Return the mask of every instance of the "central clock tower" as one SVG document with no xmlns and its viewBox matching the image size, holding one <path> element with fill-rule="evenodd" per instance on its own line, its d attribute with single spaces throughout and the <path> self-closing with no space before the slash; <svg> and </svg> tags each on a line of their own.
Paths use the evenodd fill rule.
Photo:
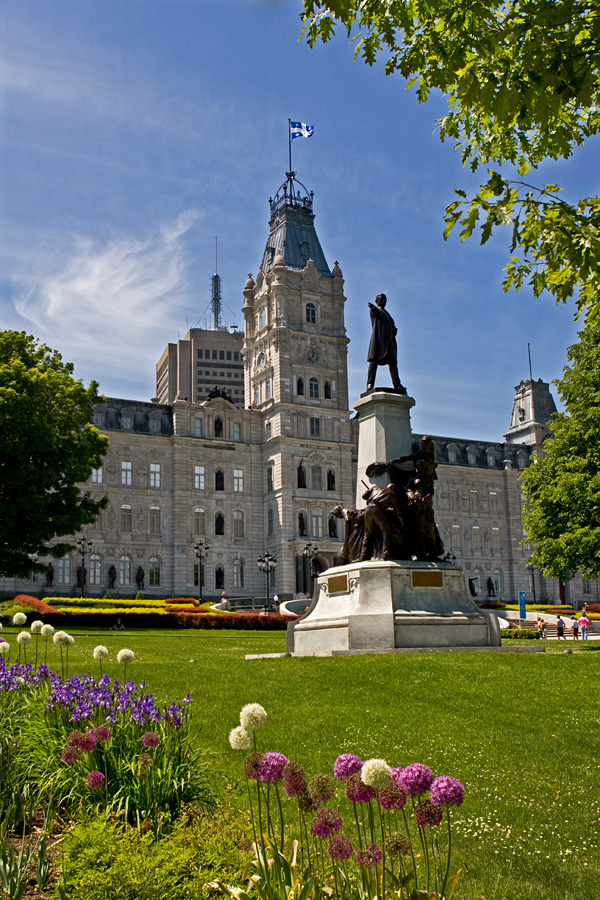
<svg viewBox="0 0 600 900">
<path fill-rule="evenodd" d="M 249 275 L 244 291 L 244 313 L 245 325 L 244 362 L 246 403 L 262 420 L 265 511 L 265 548 L 287 556 L 277 564 L 296 569 L 296 593 L 309 594 L 314 573 L 334 564 L 341 549 L 343 535 L 340 521 L 331 517 L 331 508 L 338 504 L 352 505 L 352 450 L 348 403 L 347 364 L 347 340 L 344 322 L 344 281 L 337 261 L 330 271 L 314 226 L 313 197 L 291 172 L 270 203 L 270 234 L 256 279 Z"/>
</svg>

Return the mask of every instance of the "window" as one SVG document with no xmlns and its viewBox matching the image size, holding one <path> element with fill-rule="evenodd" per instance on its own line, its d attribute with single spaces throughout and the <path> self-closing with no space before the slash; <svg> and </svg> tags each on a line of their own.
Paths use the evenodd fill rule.
<svg viewBox="0 0 600 900">
<path fill-rule="evenodd" d="M 219 512 L 215 516 L 215 535 L 224 535 L 224 518 L 223 514 Z"/>
<path fill-rule="evenodd" d="M 214 434 L 215 438 L 223 438 L 223 421 L 220 417 L 216 417 L 214 421 Z"/>
<path fill-rule="evenodd" d="M 498 597 L 504 590 L 504 577 L 502 569 L 495 569 L 493 574 L 493 578 L 496 596 Z"/>
<path fill-rule="evenodd" d="M 307 303 L 306 308 L 306 322 L 310 324 L 316 324 L 316 307 L 314 303 Z"/>
<path fill-rule="evenodd" d="M 491 532 L 491 546 L 493 551 L 501 551 L 500 534 L 500 529 L 497 527 L 492 527 Z"/>
<path fill-rule="evenodd" d="M 497 463 L 496 455 L 494 450 L 489 449 L 486 451 L 487 463 L 489 467 L 495 467 Z"/>
<path fill-rule="evenodd" d="M 213 360 L 217 360 L 217 352 L 216 350 L 212 350 L 212 358 Z"/>
<path fill-rule="evenodd" d="M 270 421 L 265 423 L 265 440 L 270 440 L 272 435 L 272 426 Z"/>
<path fill-rule="evenodd" d="M 92 473 L 91 478 L 92 483 L 101 484 L 103 483 L 103 468 L 101 467 L 97 469 L 92 469 Z"/>
<path fill-rule="evenodd" d="M 150 463 L 150 487 L 156 488 L 160 488 L 161 484 L 161 464 L 155 463 Z"/>
<path fill-rule="evenodd" d="M 120 531 L 132 533 L 132 509 L 131 505 L 127 504 L 123 504 L 120 509 Z"/>
<path fill-rule="evenodd" d="M 244 492 L 244 471 L 241 469 L 234 468 L 233 473 L 233 488 L 234 492 Z"/>
<path fill-rule="evenodd" d="M 462 546 L 461 533 L 460 526 L 454 525 L 456 526 L 452 526 L 451 535 L 451 546 L 453 550 L 461 550 Z"/>
<path fill-rule="evenodd" d="M 528 462 L 528 458 L 527 454 L 522 451 L 518 451 L 516 458 L 516 464 L 518 469 L 523 469 L 527 467 Z"/>
<path fill-rule="evenodd" d="M 269 508 L 267 511 L 267 536 L 272 536 L 274 531 L 274 518 L 273 509 Z"/>
<path fill-rule="evenodd" d="M 89 562 L 89 585 L 101 585 L 101 558 L 96 554 L 91 554 Z"/>
<path fill-rule="evenodd" d="M 455 445 L 450 444 L 447 448 L 448 460 L 451 464 L 457 462 L 458 455 L 457 450 Z"/>
<path fill-rule="evenodd" d="M 224 491 L 224 475 L 223 471 L 219 469 L 215 473 L 215 491 Z"/>
<path fill-rule="evenodd" d="M 97 413 L 93 415 L 92 421 L 95 426 L 99 427 L 103 427 L 104 425 L 104 414 L 98 413 Z"/>
<path fill-rule="evenodd" d="M 132 484 L 132 462 L 128 461 L 121 461 L 121 484 L 129 486 Z"/>
<path fill-rule="evenodd" d="M 477 490 L 473 489 L 469 491 L 470 507 L 471 511 L 476 512 L 478 511 L 479 501 L 479 495 Z"/>
<path fill-rule="evenodd" d="M 238 442 L 242 440 L 242 430 L 241 423 L 234 423 L 233 430 L 233 440 Z"/>
<path fill-rule="evenodd" d="M 159 587 L 161 582 L 161 565 L 160 560 L 156 557 L 151 557 L 149 561 L 149 587 Z"/>
<path fill-rule="evenodd" d="M 311 487 L 313 491 L 318 491 L 322 490 L 322 466 L 311 466 Z"/>
<path fill-rule="evenodd" d="M 477 456 L 476 451 L 472 448 L 467 448 L 467 460 L 469 465 L 477 465 Z"/>
<path fill-rule="evenodd" d="M 155 418 L 149 418 L 149 431 L 152 433 L 159 433 L 161 424 L 159 419 Z"/>
<path fill-rule="evenodd" d="M 591 589 L 590 580 L 589 578 L 583 577 L 582 580 L 582 590 L 584 594 L 589 594 L 591 593 Z"/>
<path fill-rule="evenodd" d="M 490 512 L 498 512 L 498 495 L 496 491 L 489 491 L 488 499 L 489 501 L 489 508 Z"/>
<path fill-rule="evenodd" d="M 160 507 L 156 506 L 150 506 L 149 526 L 149 530 L 151 534 L 161 534 L 161 512 Z"/>
<path fill-rule="evenodd" d="M 200 417 L 195 419 L 194 434 L 195 437 L 203 437 L 203 421 Z"/>
<path fill-rule="evenodd" d="M 244 589 L 244 561 L 240 559 L 235 559 L 233 565 L 233 587 L 236 589 Z"/>
<path fill-rule="evenodd" d="M 219 353 L 219 358 L 220 360 L 224 360 L 225 358 L 225 352 L 224 350 L 220 350 Z"/>
<path fill-rule="evenodd" d="M 129 430 L 133 429 L 133 416 L 128 414 L 122 414 L 121 420 L 122 428 Z"/>
<path fill-rule="evenodd" d="M 331 399 L 332 396 L 331 391 L 331 385 L 329 381 L 325 381 L 324 386 L 324 398 L 327 399 Z"/>
<path fill-rule="evenodd" d="M 223 566 L 219 565 L 215 568 L 215 589 L 223 590 L 225 585 L 224 572 Z"/>
<path fill-rule="evenodd" d="M 70 583 L 71 577 L 71 558 L 67 556 L 58 560 L 58 583 L 62 584 L 66 584 Z"/>
<path fill-rule="evenodd" d="M 297 395 L 300 396 L 304 396 L 304 379 L 300 376 L 297 380 Z"/>
<path fill-rule="evenodd" d="M 336 485 L 335 472 L 330 469 L 327 473 L 327 491 L 335 491 Z"/>
<path fill-rule="evenodd" d="M 205 531 L 205 513 L 204 509 L 200 508 L 195 508 L 193 512 L 193 530 L 195 535 L 204 535 Z"/>
<path fill-rule="evenodd" d="M 320 436 L 320 418 L 316 417 L 310 417 L 310 436 Z"/>
<path fill-rule="evenodd" d="M 312 527 L 313 537 L 317 538 L 321 538 L 323 535 L 323 510 L 319 508 L 315 508 L 312 513 Z"/>
<path fill-rule="evenodd" d="M 256 406 L 260 405 L 260 387 L 257 383 L 254 388 L 254 405 Z"/>
<path fill-rule="evenodd" d="M 127 556 L 122 556 L 119 561 L 119 584 L 126 586 L 131 585 L 132 573 L 132 564 L 131 559 Z"/>
<path fill-rule="evenodd" d="M 262 307 L 259 312 L 259 325 L 260 329 L 264 329 L 266 326 L 266 320 L 267 322 L 266 315 L 267 317 L 266 311 L 266 307 Z"/>
<path fill-rule="evenodd" d="M 479 551 L 481 550 L 481 532 L 479 526 L 473 526 L 472 531 L 472 549 Z"/>
<path fill-rule="evenodd" d="M 273 471 L 273 467 L 269 466 L 266 471 L 267 473 L 267 492 L 271 492 L 274 490 Z"/>
<path fill-rule="evenodd" d="M 310 398 L 319 399 L 319 383 L 317 377 L 311 377 L 309 381 L 309 394 Z"/>
<path fill-rule="evenodd" d="M 205 466 L 195 465 L 194 468 L 194 489 L 205 490 Z"/>
<path fill-rule="evenodd" d="M 199 587 L 199 582 L 200 568 L 202 572 L 202 588 L 205 584 L 205 578 L 204 565 L 200 566 L 200 562 L 195 562 L 194 567 L 194 571 L 193 582 L 195 587 Z"/>
<path fill-rule="evenodd" d="M 240 510 L 234 510 L 233 515 L 233 536 L 239 538 L 244 537 L 244 512 Z"/>
<path fill-rule="evenodd" d="M 266 400 L 270 400 L 272 396 L 272 380 L 271 378 L 267 378 L 266 383 Z"/>
</svg>

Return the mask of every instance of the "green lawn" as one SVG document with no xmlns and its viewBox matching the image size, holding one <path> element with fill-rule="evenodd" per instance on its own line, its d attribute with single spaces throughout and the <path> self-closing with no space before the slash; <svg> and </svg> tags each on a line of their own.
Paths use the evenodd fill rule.
<svg viewBox="0 0 600 900">
<path fill-rule="evenodd" d="M 600 900 L 600 864 L 597 835 L 600 813 L 598 671 L 600 667 L 600 643 L 577 646 L 573 655 L 562 655 L 566 645 L 548 645 L 546 654 L 444 654 L 288 659 L 244 660 L 244 654 L 282 652 L 286 636 L 243 632 L 176 631 L 79 634 L 70 655 L 70 671 L 98 673 L 91 651 L 98 642 L 107 645 L 111 657 L 104 669 L 113 677 L 122 674 L 115 660 L 117 650 L 126 646 L 137 654 L 127 673 L 136 682 L 144 678 L 159 699 L 179 699 L 191 691 L 197 740 L 209 751 L 216 785 L 234 804 L 245 806 L 245 785 L 240 772 L 241 756 L 228 748 L 228 731 L 238 723 L 239 708 L 247 702 L 259 702 L 269 711 L 269 722 L 260 737 L 260 750 L 277 750 L 304 764 L 309 774 L 330 770 L 340 752 L 354 752 L 365 758 L 384 757 L 392 766 L 424 761 L 437 774 L 453 774 L 466 785 L 465 803 L 455 814 L 455 863 L 467 862 L 470 872 L 460 896 L 489 900 L 558 900 Z M 60 659 L 52 645 L 48 663 L 60 672 Z M 27 656 L 32 660 L 33 641 Z"/>
</svg>

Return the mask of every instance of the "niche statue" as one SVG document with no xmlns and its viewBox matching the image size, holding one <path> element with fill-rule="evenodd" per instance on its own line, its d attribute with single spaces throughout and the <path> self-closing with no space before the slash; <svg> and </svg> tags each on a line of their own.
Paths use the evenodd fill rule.
<svg viewBox="0 0 600 900">
<path fill-rule="evenodd" d="M 430 437 L 424 436 L 420 443 L 414 442 L 411 454 L 381 463 L 371 463 L 366 470 L 367 477 L 388 474 L 389 483 L 383 486 L 377 485 L 368 486 L 363 496 L 366 506 L 362 509 L 334 507 L 332 515 L 345 520 L 345 537 L 339 564 L 377 559 L 384 560 L 437 560 L 443 555 L 443 546 L 435 521 L 433 509 L 434 482 L 437 478 L 434 446 Z M 411 463 L 412 469 L 399 468 Z"/>
</svg>

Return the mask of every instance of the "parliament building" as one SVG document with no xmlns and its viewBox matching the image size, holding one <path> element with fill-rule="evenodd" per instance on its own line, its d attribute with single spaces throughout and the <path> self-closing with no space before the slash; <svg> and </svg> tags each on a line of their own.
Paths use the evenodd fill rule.
<svg viewBox="0 0 600 900">
<path fill-rule="evenodd" d="M 268 551 L 276 561 L 269 588 L 285 600 L 310 595 L 314 576 L 337 562 L 343 542 L 343 523 L 331 515 L 332 507 L 355 505 L 358 423 L 349 404 L 344 279 L 337 261 L 330 269 L 315 230 L 312 195 L 290 173 L 270 203 L 269 235 L 256 278 L 249 274 L 243 289 L 244 332 L 223 327 L 190 330 L 181 341 L 167 346 L 156 366 L 156 398 L 149 402 L 110 398 L 95 408 L 94 424 L 111 439 L 102 468 L 94 471 L 84 488 L 96 496 L 108 495 L 109 505 L 86 531 L 87 594 L 102 596 L 111 585 L 118 596 L 134 596 L 141 569 L 146 596 L 198 596 L 201 578 L 203 597 L 218 599 L 224 589 L 233 603 L 266 596 L 265 578 L 256 561 Z M 547 383 L 527 379 L 517 386 L 507 435 L 499 443 L 432 435 L 439 469 L 434 503 L 438 527 L 448 555 L 466 570 L 481 600 L 490 595 L 515 603 L 523 590 L 529 602 L 597 601 L 598 585 L 578 577 L 564 586 L 527 566 L 529 548 L 523 544 L 519 476 L 548 433 L 547 421 L 556 409 Z M 31 581 L 4 579 L 4 591 L 78 594 L 77 573 L 82 561 L 74 543 L 73 553 L 54 563 L 54 584 L 46 588 L 44 575 Z M 194 547 L 204 550 L 201 563 Z"/>
</svg>

